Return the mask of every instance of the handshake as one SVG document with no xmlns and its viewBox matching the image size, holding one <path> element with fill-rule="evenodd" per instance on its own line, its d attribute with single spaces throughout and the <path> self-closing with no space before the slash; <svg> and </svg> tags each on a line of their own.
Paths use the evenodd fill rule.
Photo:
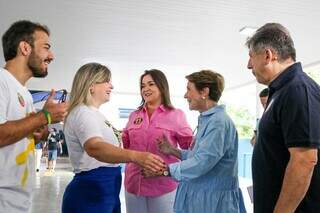
<svg viewBox="0 0 320 213">
<path fill-rule="evenodd" d="M 165 176 L 169 176 L 169 169 L 168 167 L 161 157 L 158 156 L 151 153 L 145 152 L 141 152 L 141 155 L 142 153 L 144 157 L 142 157 L 140 162 L 135 162 L 142 167 L 142 168 L 141 172 L 144 177 L 152 177 Z M 164 135 L 161 139 L 157 139 L 158 150 L 162 153 L 165 154 L 170 155 L 174 149 L 165 136 Z"/>
<path fill-rule="evenodd" d="M 161 157 L 158 156 L 148 152 L 136 152 L 136 156 L 134 161 L 133 162 L 137 164 L 142 168 L 141 172 L 144 177 L 153 177 L 162 176 L 168 168 L 167 166 Z"/>
</svg>

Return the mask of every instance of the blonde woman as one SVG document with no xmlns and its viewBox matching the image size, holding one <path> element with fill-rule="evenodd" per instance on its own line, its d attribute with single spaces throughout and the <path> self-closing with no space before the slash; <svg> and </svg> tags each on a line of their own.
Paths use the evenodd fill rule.
<svg viewBox="0 0 320 213">
<path fill-rule="evenodd" d="M 119 195 L 121 184 L 121 175 L 120 168 L 118 163 L 133 162 L 144 168 L 148 168 L 155 171 L 159 171 L 163 169 L 164 165 L 161 158 L 151 153 L 127 150 L 122 149 L 115 133 L 112 127 L 103 114 L 99 110 L 100 105 L 108 101 L 113 87 L 110 80 L 112 75 L 106 66 L 96 63 L 89 63 L 82 66 L 77 72 L 74 78 L 72 88 L 70 95 L 70 103 L 69 112 L 66 119 L 64 130 L 68 148 L 70 160 L 75 173 L 74 178 L 67 187 L 64 194 L 62 208 L 62 212 L 98 212 L 111 213 L 120 212 L 120 204 Z"/>
</svg>

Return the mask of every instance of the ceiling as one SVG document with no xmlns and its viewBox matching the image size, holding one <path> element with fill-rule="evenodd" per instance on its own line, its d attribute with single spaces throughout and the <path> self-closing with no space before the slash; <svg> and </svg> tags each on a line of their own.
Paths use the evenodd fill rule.
<svg viewBox="0 0 320 213">
<path fill-rule="evenodd" d="M 81 0 L 30 0 L 26 1 L 14 0 L 0 0 L 0 35 L 15 21 L 21 19 L 26 19 L 43 23 L 49 26 L 51 33 L 52 49 L 57 59 L 49 66 L 49 76 L 45 79 L 32 79 L 27 86 L 33 89 L 65 88 L 69 90 L 76 70 L 83 64 L 90 61 L 95 61 L 103 63 L 111 69 L 116 93 L 138 93 L 138 79 L 140 75 L 146 69 L 156 68 L 164 71 L 168 77 L 172 93 L 179 96 L 183 93 L 185 86 L 184 75 L 206 68 L 214 70 L 224 75 L 226 80 L 226 88 L 230 90 L 244 85 L 253 84 L 254 79 L 246 67 L 248 56 L 247 50 L 245 46 L 246 36 L 239 34 L 239 29 L 245 26 L 251 26 L 258 27 L 267 22 L 278 22 L 288 27 L 294 39 L 297 51 L 297 59 L 307 65 L 317 63 L 320 57 L 317 51 L 320 47 L 320 25 L 316 24 L 320 18 L 320 1 L 312 0 L 283 0 L 273 1 L 247 0 L 231 0 L 227 1 L 217 0 L 186 0 L 182 1 L 164 0 L 101 0 L 97 1 Z M 1 47 L 0 64 L 4 64 Z"/>
</svg>

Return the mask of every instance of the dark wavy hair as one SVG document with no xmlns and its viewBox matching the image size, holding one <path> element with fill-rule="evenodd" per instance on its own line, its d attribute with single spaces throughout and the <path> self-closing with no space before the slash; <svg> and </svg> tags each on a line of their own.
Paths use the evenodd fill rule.
<svg viewBox="0 0 320 213">
<path fill-rule="evenodd" d="M 33 47 L 34 45 L 34 35 L 35 31 L 42 31 L 46 33 L 49 37 L 50 33 L 49 30 L 47 26 L 36 23 L 26 20 L 22 20 L 16 22 L 11 25 L 7 31 L 3 34 L 2 39 L 3 50 L 5 61 L 8 61 L 16 57 L 17 53 L 18 46 L 21 41 L 24 41 L 28 43 Z"/>
<path fill-rule="evenodd" d="M 161 95 L 162 100 L 162 104 L 166 107 L 170 109 L 172 109 L 174 108 L 171 102 L 170 98 L 170 94 L 168 82 L 166 77 L 162 71 L 156 69 L 152 69 L 150 70 L 146 70 L 142 76 L 141 74 L 140 81 L 140 93 L 142 89 L 142 82 L 143 78 L 147 75 L 150 75 L 158 88 L 159 88 Z M 140 105 L 138 108 L 139 110 L 144 106 L 145 102 L 141 93 L 141 97 L 142 99 Z"/>
</svg>

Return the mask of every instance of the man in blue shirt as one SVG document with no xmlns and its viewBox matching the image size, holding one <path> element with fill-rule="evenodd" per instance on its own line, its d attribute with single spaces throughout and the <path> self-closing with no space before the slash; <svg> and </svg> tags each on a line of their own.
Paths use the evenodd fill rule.
<svg viewBox="0 0 320 213">
<path fill-rule="evenodd" d="M 246 43 L 249 49 L 249 55 L 248 68 L 251 69 L 258 82 L 267 85 L 269 89 L 269 96 L 266 108 L 259 125 L 259 136 L 253 152 L 252 164 L 254 199 L 254 212 L 273 212 L 277 213 L 298 212 L 320 212 L 320 166 L 319 162 L 320 132 L 319 124 L 320 116 L 320 87 L 302 71 L 301 63 L 295 63 L 296 55 L 293 41 L 287 29 L 277 23 L 269 23 L 260 28 Z"/>
</svg>

